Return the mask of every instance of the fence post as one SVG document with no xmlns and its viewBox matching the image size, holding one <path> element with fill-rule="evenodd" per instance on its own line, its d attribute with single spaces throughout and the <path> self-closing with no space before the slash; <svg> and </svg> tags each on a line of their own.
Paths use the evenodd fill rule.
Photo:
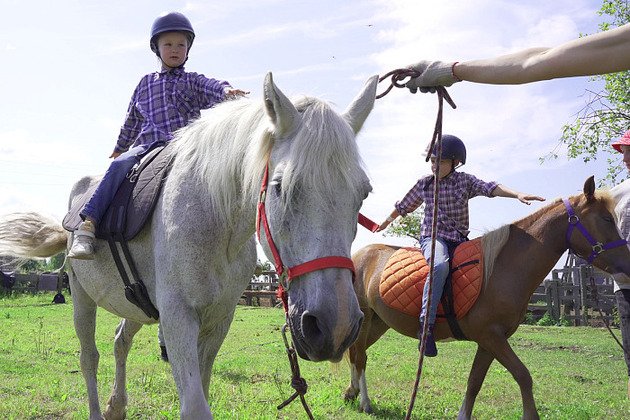
<svg viewBox="0 0 630 420">
<path fill-rule="evenodd" d="M 580 273 L 580 283 L 581 303 L 583 310 L 582 317 L 584 325 L 588 325 L 588 318 L 587 295 L 587 279 L 590 279 L 590 273 L 591 271 L 587 265 L 581 265 L 579 275 Z"/>
</svg>

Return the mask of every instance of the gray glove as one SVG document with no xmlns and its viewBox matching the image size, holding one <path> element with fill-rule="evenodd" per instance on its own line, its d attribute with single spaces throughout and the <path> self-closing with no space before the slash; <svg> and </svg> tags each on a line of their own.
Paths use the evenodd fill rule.
<svg viewBox="0 0 630 420">
<path fill-rule="evenodd" d="M 414 94 L 419 88 L 422 93 L 430 92 L 434 93 L 437 86 L 450 87 L 453 83 L 461 81 L 453 73 L 454 62 L 447 63 L 439 61 L 430 61 L 424 60 L 407 67 L 421 72 L 420 76 L 413 78 L 404 85 Z"/>
</svg>

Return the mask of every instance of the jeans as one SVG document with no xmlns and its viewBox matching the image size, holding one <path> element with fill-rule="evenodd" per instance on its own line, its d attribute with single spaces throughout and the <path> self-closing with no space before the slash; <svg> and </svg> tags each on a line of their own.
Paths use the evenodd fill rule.
<svg viewBox="0 0 630 420">
<path fill-rule="evenodd" d="M 88 217 L 94 220 L 98 225 L 107 210 L 117 191 L 128 173 L 140 160 L 143 154 L 149 147 L 149 145 L 139 145 L 122 154 L 113 160 L 90 199 L 85 205 L 80 214 L 83 219 Z"/>
<path fill-rule="evenodd" d="M 432 284 L 431 303 L 431 309 L 428 315 L 428 321 L 430 325 L 434 325 L 438 307 L 450 268 L 450 254 L 459 243 L 438 238 L 436 238 L 433 277 L 431 280 Z M 430 263 L 431 251 L 431 237 L 422 237 L 420 240 L 420 247 L 428 263 Z M 420 322 L 422 323 L 426 315 L 427 309 L 428 291 L 430 272 L 424 286 Z"/>
<path fill-rule="evenodd" d="M 630 289 L 619 289 L 614 293 L 617 301 L 617 304 L 620 321 L 620 327 L 622 339 L 622 343 L 624 348 L 624 356 L 628 371 L 629 378 L 630 376 Z"/>
</svg>

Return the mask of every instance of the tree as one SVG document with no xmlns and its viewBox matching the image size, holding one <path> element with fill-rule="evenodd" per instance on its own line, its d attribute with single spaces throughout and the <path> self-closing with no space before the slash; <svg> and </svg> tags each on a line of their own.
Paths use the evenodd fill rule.
<svg viewBox="0 0 630 420">
<path fill-rule="evenodd" d="M 56 271 L 62 268 L 64 264 L 65 260 L 65 253 L 63 252 L 47 259 L 31 259 L 20 261 L 18 263 L 18 268 L 19 272 L 24 273 L 34 273 L 51 272 Z"/>
<path fill-rule="evenodd" d="M 256 265 L 255 274 L 253 275 L 257 276 L 262 274 L 260 273 L 271 271 L 273 270 L 272 264 L 268 261 L 264 261 L 264 262 L 259 259 L 258 258 Z"/>
<path fill-rule="evenodd" d="M 601 76 L 593 76 L 592 81 L 605 81 L 603 90 L 596 92 L 589 92 L 590 98 L 586 106 L 581 110 L 573 123 L 564 125 L 560 144 L 565 144 L 568 148 L 567 154 L 569 158 L 582 158 L 585 163 L 597 159 L 598 152 L 604 151 L 608 152 L 608 171 L 603 183 L 614 184 L 625 178 L 624 166 L 620 164 L 621 155 L 615 153 L 610 146 L 611 141 L 622 136 L 630 127 L 630 70 Z M 598 15 L 610 17 L 611 22 L 604 22 L 599 25 L 601 32 L 630 22 L 630 5 L 628 0 L 604 0 Z M 551 157 L 556 158 L 556 154 L 552 153 Z"/>
<path fill-rule="evenodd" d="M 421 224 L 424 217 L 424 205 L 421 206 L 413 212 L 408 214 L 404 217 L 399 218 L 391 224 L 388 227 L 385 232 L 385 236 L 404 237 L 408 237 L 414 239 L 419 246 L 418 240 Z"/>
</svg>

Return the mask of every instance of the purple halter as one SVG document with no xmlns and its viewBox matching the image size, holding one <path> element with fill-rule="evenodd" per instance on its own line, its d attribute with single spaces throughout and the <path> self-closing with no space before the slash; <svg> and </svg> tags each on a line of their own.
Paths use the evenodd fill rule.
<svg viewBox="0 0 630 420">
<path fill-rule="evenodd" d="M 592 246 L 591 254 L 588 256 L 587 260 L 588 264 L 591 264 L 597 256 L 606 250 L 626 245 L 628 241 L 621 239 L 605 244 L 598 242 L 593 238 L 582 224 L 569 202 L 568 199 L 563 199 L 563 202 L 569 215 L 568 222 L 569 223 L 566 235 L 566 239 L 568 248 L 571 249 L 570 240 L 573 230 L 577 228 Z"/>
</svg>

